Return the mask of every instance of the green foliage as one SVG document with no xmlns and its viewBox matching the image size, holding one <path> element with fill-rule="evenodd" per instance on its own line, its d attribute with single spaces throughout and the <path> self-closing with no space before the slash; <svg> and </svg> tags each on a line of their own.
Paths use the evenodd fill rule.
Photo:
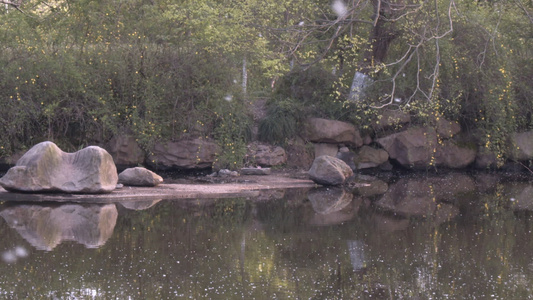
<svg viewBox="0 0 533 300">
<path fill-rule="evenodd" d="M 225 168 L 234 170 L 239 169 L 244 166 L 244 159 L 247 153 L 247 143 L 251 137 L 251 128 L 252 126 L 251 117 L 247 114 L 242 102 L 237 99 L 232 99 L 230 103 L 224 103 L 220 106 L 219 111 L 215 111 L 216 116 L 213 134 L 220 147 L 220 152 L 217 156 L 214 168 L 221 169 Z"/>
<path fill-rule="evenodd" d="M 292 138 L 297 134 L 302 115 L 300 113 L 302 109 L 301 105 L 296 100 L 289 98 L 276 101 L 271 101 L 267 103 L 268 110 L 267 111 L 267 117 L 260 121 L 258 131 L 260 140 L 274 144 L 284 144 L 288 139 Z"/>
<path fill-rule="evenodd" d="M 333 84 L 336 78 L 332 73 L 319 66 L 314 66 L 307 69 L 301 70 L 297 69 L 287 74 L 279 81 L 275 95 L 280 98 L 291 98 L 298 102 L 306 111 L 303 112 L 304 115 L 313 115 L 327 117 L 334 117 L 339 106 L 332 105 L 331 95 L 333 92 Z"/>
</svg>

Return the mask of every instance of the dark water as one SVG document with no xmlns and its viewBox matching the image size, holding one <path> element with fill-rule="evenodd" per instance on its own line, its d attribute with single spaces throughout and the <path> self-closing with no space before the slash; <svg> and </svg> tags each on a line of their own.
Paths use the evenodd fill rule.
<svg viewBox="0 0 533 300">
<path fill-rule="evenodd" d="M 7 299 L 402 299 L 533 299 L 533 219 L 529 211 L 533 206 L 533 184 L 526 182 L 508 182 L 494 176 L 451 175 L 437 178 L 424 177 L 397 179 L 388 184 L 368 178 L 372 186 L 349 193 L 333 190 L 297 190 L 277 191 L 256 199 L 178 200 L 99 205 L 59 204 L 40 205 L 3 203 L 0 207 L 0 298 Z"/>
</svg>

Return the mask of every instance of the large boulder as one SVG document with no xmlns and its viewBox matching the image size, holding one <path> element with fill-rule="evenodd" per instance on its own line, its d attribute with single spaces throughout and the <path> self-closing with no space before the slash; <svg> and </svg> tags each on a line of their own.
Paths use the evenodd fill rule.
<svg viewBox="0 0 533 300">
<path fill-rule="evenodd" d="M 314 143 L 322 143 L 345 144 L 354 147 L 359 147 L 363 145 L 363 141 L 357 128 L 351 124 L 344 122 L 319 118 L 311 118 L 307 120 L 305 135 L 306 135 L 306 139 Z"/>
<path fill-rule="evenodd" d="M 116 165 L 123 166 L 133 166 L 138 165 L 144 162 L 145 158 L 145 153 L 140 147 L 137 141 L 133 136 L 125 135 L 116 135 L 107 143 L 106 148 L 113 158 Z"/>
<path fill-rule="evenodd" d="M 449 141 L 445 141 L 438 145 L 436 155 L 436 165 L 444 167 L 457 169 L 466 167 L 471 164 L 476 160 L 477 151 L 474 147 L 460 146 L 456 144 L 452 141 L 448 140 Z"/>
<path fill-rule="evenodd" d="M 157 174 L 145 168 L 139 167 L 131 168 L 126 169 L 120 173 L 118 178 L 118 182 L 126 186 L 140 186 L 153 187 L 158 185 L 163 182 L 163 178 Z"/>
<path fill-rule="evenodd" d="M 427 128 L 411 128 L 405 131 L 397 133 L 378 139 L 377 140 L 378 144 L 382 146 L 388 153 L 390 158 L 396 160 L 398 163 L 407 168 L 420 169 L 424 169 L 434 163 L 437 141 L 437 135 L 435 129 L 425 127 Z"/>
<path fill-rule="evenodd" d="M 389 155 L 386 150 L 373 148 L 365 145 L 365 146 L 361 147 L 356 154 L 354 159 L 357 169 L 375 168 L 379 166 L 388 161 Z"/>
<path fill-rule="evenodd" d="M 181 169 L 204 169 L 212 167 L 213 164 L 219 151 L 219 147 L 215 141 L 208 139 L 197 138 L 195 139 L 185 139 L 177 141 L 160 142 L 156 143 L 148 158 L 147 164 L 152 168 L 160 170 Z"/>
<path fill-rule="evenodd" d="M 316 158 L 313 163 L 308 173 L 311 179 L 315 182 L 319 184 L 326 185 L 340 185 L 344 183 L 347 179 L 353 176 L 353 172 L 351 168 L 343 161 L 335 157 L 327 156 L 324 155 Z"/>
<path fill-rule="evenodd" d="M 14 167 L 10 168 L 5 176 L 0 179 L 0 185 L 8 191 L 37 192 L 95 193 L 107 193 L 115 190 L 118 179 L 117 169 L 110 154 L 105 150 L 97 146 L 90 146 L 73 153 L 65 153 L 52 142 L 43 142 L 34 146 L 19 159 Z"/>
</svg>

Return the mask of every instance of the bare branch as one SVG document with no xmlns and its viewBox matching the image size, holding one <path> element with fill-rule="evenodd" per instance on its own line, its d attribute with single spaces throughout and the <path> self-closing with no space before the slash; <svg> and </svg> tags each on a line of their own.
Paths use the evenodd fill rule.
<svg viewBox="0 0 533 300">
<path fill-rule="evenodd" d="M 451 0 L 447 10 L 448 26 L 447 30 L 443 33 L 439 33 L 441 30 L 441 23 L 438 11 L 438 1 L 434 0 L 435 11 L 437 21 L 433 28 L 424 27 L 420 33 L 414 32 L 412 33 L 418 37 L 418 42 L 413 45 L 409 45 L 409 47 L 399 59 L 383 66 L 387 67 L 398 65 L 400 65 L 390 79 L 392 86 L 390 94 L 385 98 L 386 102 L 376 106 L 371 106 L 375 108 L 381 108 L 393 104 L 395 97 L 397 82 L 398 77 L 401 75 L 416 54 L 417 58 L 416 87 L 407 100 L 408 104 L 418 93 L 422 94 L 427 101 L 431 101 L 438 86 L 438 81 L 441 61 L 440 46 L 440 40 L 453 32 L 453 27 L 452 10 L 455 6 L 455 2 Z M 428 74 L 425 78 L 431 80 L 431 86 L 428 91 L 424 91 L 421 86 L 421 65 L 419 49 L 432 40 L 435 42 L 435 60 L 432 73 Z"/>
<path fill-rule="evenodd" d="M 23 12 L 20 8 L 21 4 L 22 4 L 22 0 L 17 1 L 1 0 L 0 0 L 0 4 L 4 4 L 8 6 L 10 6 L 18 10 L 18 11 Z"/>
<path fill-rule="evenodd" d="M 531 23 L 533 23 L 533 19 L 532 12 L 529 11 L 520 0 L 515 0 L 515 1 L 518 6 L 525 14 L 529 19 Z"/>
</svg>

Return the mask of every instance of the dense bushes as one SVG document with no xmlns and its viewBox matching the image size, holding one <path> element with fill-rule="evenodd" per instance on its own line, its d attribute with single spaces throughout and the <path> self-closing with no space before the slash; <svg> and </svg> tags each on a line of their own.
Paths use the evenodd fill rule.
<svg viewBox="0 0 533 300">
<path fill-rule="evenodd" d="M 442 117 L 459 121 L 466 129 L 481 130 L 481 143 L 492 151 L 503 152 L 508 133 L 532 128 L 533 92 L 530 82 L 533 75 L 531 21 L 524 14 L 530 6 L 521 7 L 507 2 L 465 1 L 460 3 L 441 0 L 403 8 L 411 11 L 401 15 L 393 22 L 371 19 L 376 10 L 367 2 L 356 2 L 361 6 L 348 10 L 354 18 L 338 22 L 339 16 L 327 12 L 330 8 L 321 1 L 271 1 L 268 6 L 258 1 L 199 2 L 147 1 L 80 1 L 58 1 L 53 8 L 38 1 L 24 1 L 25 15 L 14 11 L 0 11 L 0 129 L 0 155 L 7 154 L 46 139 L 53 140 L 66 150 L 73 150 L 88 144 L 103 143 L 113 135 L 127 132 L 134 135 L 146 150 L 157 139 L 176 139 L 186 136 L 206 136 L 217 139 L 223 150 L 219 163 L 227 167 L 239 165 L 245 152 L 245 143 L 250 135 L 251 121 L 247 110 L 254 94 L 268 97 L 268 115 L 259 126 L 259 135 L 262 140 L 281 144 L 295 135 L 303 119 L 312 116 L 349 121 L 370 132 L 369 125 L 379 106 L 409 111 L 421 122 Z M 347 101 L 355 71 L 365 72 L 372 80 L 362 101 Z M 242 71 L 248 74 L 248 94 L 243 96 Z"/>
</svg>

